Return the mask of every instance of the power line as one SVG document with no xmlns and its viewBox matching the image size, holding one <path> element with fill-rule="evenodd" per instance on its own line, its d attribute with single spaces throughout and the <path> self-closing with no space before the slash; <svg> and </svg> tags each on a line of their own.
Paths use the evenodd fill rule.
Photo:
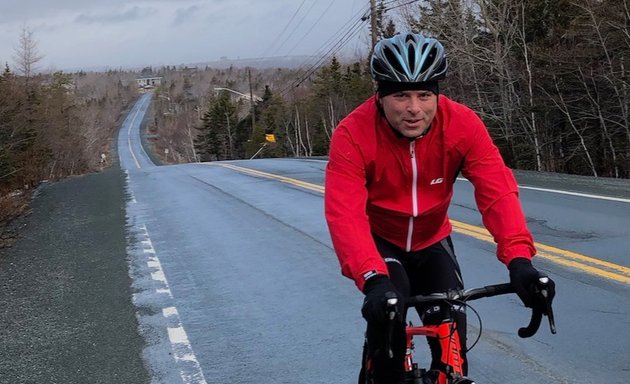
<svg viewBox="0 0 630 384">
<path fill-rule="evenodd" d="M 291 84 L 280 91 L 281 94 L 286 94 L 289 90 L 298 86 L 308 78 L 320 68 L 326 60 L 340 50 L 361 31 L 365 23 L 365 21 L 358 19 L 342 37 L 324 53 L 306 70 L 305 74 L 300 77 L 293 82 Z"/>
<path fill-rule="evenodd" d="M 299 71 L 308 66 L 304 74 L 280 91 L 280 95 L 285 95 L 293 88 L 297 87 L 317 71 L 329 58 L 339 51 L 361 31 L 366 23 L 370 18 L 370 5 L 365 5 L 354 18 L 356 20 L 351 25 L 348 23 L 341 27 L 339 31 L 331 36 L 323 46 L 319 49 L 315 55 L 317 57 L 314 62 L 306 63 L 301 66 L 298 70 Z M 420 0 L 414 0 L 401 4 L 396 4 L 401 0 L 389 0 L 381 3 L 383 7 L 383 12 L 411 4 Z M 332 44 L 333 40 L 338 37 L 342 33 L 342 37 Z"/>
<path fill-rule="evenodd" d="M 349 41 L 359 32 L 363 29 L 360 27 L 353 33 L 350 36 L 346 41 L 341 41 L 337 48 L 333 48 L 330 52 L 325 55 L 321 56 L 311 67 L 307 69 L 305 73 L 294 81 L 288 86 L 281 90 L 280 94 L 285 95 L 292 89 L 299 86 L 301 84 L 311 76 L 332 56 L 339 50 L 343 48 L 346 44 Z"/>
<path fill-rule="evenodd" d="M 398 8 L 414 3 L 418 2 L 420 0 L 412 0 L 405 3 L 401 4 L 400 4 L 390 7 L 384 9 L 385 12 L 390 10 Z M 390 4 L 397 2 L 395 0 L 393 1 L 389 1 Z M 383 5 L 388 5 L 386 4 L 385 4 Z"/>
<path fill-rule="evenodd" d="M 305 74 L 280 91 L 281 94 L 285 94 L 291 89 L 299 85 L 319 69 L 328 58 L 336 53 L 340 50 L 360 32 L 365 24 L 370 9 L 369 5 L 364 5 L 359 11 L 351 20 L 344 25 L 328 39 L 320 49 L 315 54 L 316 58 L 314 62 L 307 62 L 300 67 L 298 71 L 302 70 L 307 67 Z"/>
<path fill-rule="evenodd" d="M 352 29 L 360 22 L 364 20 L 358 16 L 362 14 L 366 14 L 364 9 L 369 8 L 369 7 L 364 6 L 350 21 L 354 20 L 354 22 L 351 26 L 349 22 L 344 25 L 337 31 L 329 37 L 320 49 L 319 48 L 316 54 L 327 50 L 329 46 L 338 44 L 338 41 L 333 44 L 334 41 L 341 35 L 342 35 L 341 39 L 345 38 Z M 343 32 L 344 28 L 349 29 L 345 32 Z"/>
<path fill-rule="evenodd" d="M 304 38 L 310 34 L 310 33 L 314 28 L 321 20 L 335 2 L 335 0 L 332 0 L 324 11 L 311 27 L 296 43 L 296 44 L 285 54 L 288 55 L 301 43 Z"/>
<path fill-rule="evenodd" d="M 316 3 L 314 0 L 311 4 L 311 5 L 304 15 L 302 17 L 299 22 L 295 25 L 293 29 L 276 49 L 271 55 L 275 55 L 280 49 L 295 32 L 297 28 L 301 25 L 304 20 L 308 15 Z"/>
<path fill-rule="evenodd" d="M 307 0 L 303 0 L 302 2 L 297 9 L 293 14 L 285 26 L 276 38 L 265 52 L 267 52 L 271 51 L 272 47 L 278 42 L 280 38 L 287 29 L 291 23 L 295 18 L 295 17 L 299 12 L 302 7 L 306 1 Z M 262 55 L 265 56 L 267 55 Z"/>
<path fill-rule="evenodd" d="M 317 55 L 314 62 L 307 63 L 297 70 L 305 70 L 307 77 L 320 67 L 322 63 L 328 59 L 330 55 L 331 56 L 337 52 L 351 40 L 357 33 L 361 31 L 363 22 L 358 22 L 342 36 L 341 39 L 336 42 L 327 49 L 328 50 Z M 305 79 L 299 79 L 294 83 L 300 83 Z M 308 68 L 305 66 L 308 65 Z"/>
</svg>

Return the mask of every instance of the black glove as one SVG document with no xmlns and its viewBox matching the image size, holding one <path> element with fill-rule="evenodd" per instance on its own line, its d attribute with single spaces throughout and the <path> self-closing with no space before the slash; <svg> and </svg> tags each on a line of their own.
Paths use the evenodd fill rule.
<svg viewBox="0 0 630 384">
<path fill-rule="evenodd" d="M 526 258 L 515 258 L 510 262 L 508 266 L 511 284 L 526 307 L 532 308 L 536 307 L 546 313 L 547 305 L 551 305 L 552 300 L 555 295 L 555 282 L 545 274 L 534 268 L 530 260 Z M 547 289 L 547 297 L 540 294 L 540 289 Z M 548 279 L 546 283 L 541 283 L 539 279 L 544 277 Z"/>
<path fill-rule="evenodd" d="M 383 275 L 378 275 L 368 279 L 364 285 L 363 290 L 365 297 L 361 311 L 363 316 L 368 323 L 377 324 L 385 324 L 387 320 L 387 314 L 388 310 L 387 299 L 397 299 L 396 308 L 397 316 L 397 320 L 401 321 L 404 308 L 403 298 L 388 277 Z"/>
</svg>

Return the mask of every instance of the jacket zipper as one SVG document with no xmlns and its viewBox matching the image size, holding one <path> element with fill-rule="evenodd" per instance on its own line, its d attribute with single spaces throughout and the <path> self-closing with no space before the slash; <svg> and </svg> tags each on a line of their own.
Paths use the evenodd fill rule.
<svg viewBox="0 0 630 384">
<path fill-rule="evenodd" d="M 413 222 L 414 218 L 418 216 L 417 186 L 417 182 L 418 172 L 415 154 L 415 140 L 410 142 L 410 151 L 412 171 L 412 184 L 411 188 L 412 196 L 412 215 L 409 219 L 408 232 L 407 236 L 406 251 L 409 252 L 411 251 L 412 239 L 413 228 L 414 228 Z"/>
</svg>

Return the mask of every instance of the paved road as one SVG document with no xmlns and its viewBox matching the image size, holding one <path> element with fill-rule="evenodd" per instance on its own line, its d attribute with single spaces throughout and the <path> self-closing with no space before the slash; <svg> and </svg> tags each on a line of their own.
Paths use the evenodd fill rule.
<svg viewBox="0 0 630 384">
<path fill-rule="evenodd" d="M 279 159 L 156 167 L 140 147 L 139 127 L 151 95 L 139 100 L 121 129 L 118 144 L 121 166 L 124 170 L 124 201 L 120 177 L 114 193 L 100 184 L 101 177 L 121 176 L 114 171 L 44 187 L 31 216 L 40 224 L 18 245 L 25 256 L 0 255 L 1 279 L 14 279 L 28 258 L 49 259 L 43 254 L 62 254 L 48 262 L 62 270 L 89 271 L 108 280 L 74 276 L 64 281 L 77 285 L 73 292 L 56 289 L 48 268 L 36 267 L 21 275 L 25 286 L 42 286 L 27 297 L 26 302 L 52 303 L 62 308 L 71 304 L 49 300 L 57 291 L 70 292 L 62 297 L 96 316 L 73 334 L 60 325 L 69 320 L 58 317 L 31 318 L 28 308 L 12 298 L 8 283 L 0 293 L 0 303 L 9 304 L 2 320 L 10 325 L 3 339 L 20 346 L 33 346 L 45 356 L 62 340 L 75 347 L 57 349 L 55 360 L 1 355 L 0 378 L 27 378 L 21 382 L 39 382 L 46 377 L 61 378 L 48 382 L 201 383 L 355 383 L 363 323 L 358 310 L 362 298 L 351 282 L 340 276 L 322 215 L 323 160 Z M 560 248 L 542 248 L 538 264 L 558 281 L 557 310 L 559 333 L 552 337 L 545 328 L 533 339 L 521 340 L 513 332 L 527 321 L 527 313 L 514 298 L 495 298 L 475 305 L 485 321 L 483 338 L 471 355 L 472 376 L 485 383 L 627 383 L 630 300 L 627 267 L 630 208 L 623 182 L 605 180 L 602 190 L 585 178 L 564 178 L 561 183 L 545 175 L 519 174 L 519 180 L 527 186 L 564 189 L 583 194 L 605 193 L 618 199 L 606 200 L 523 188 L 522 195 L 530 224 L 540 245 Z M 458 223 L 454 237 L 468 286 L 490 283 L 507 278 L 504 268 L 495 261 L 493 245 L 475 228 L 479 223 L 467 182 L 460 181 L 450 216 Z M 92 347 L 97 359 L 79 348 L 93 342 L 94 334 L 108 326 L 119 329 L 109 342 Z M 51 225 L 58 231 L 45 241 L 56 245 L 46 253 L 31 249 Z M 117 270 L 102 270 L 78 255 L 100 255 L 98 263 L 117 265 Z M 97 373 L 82 381 L 80 372 L 66 366 L 76 355 L 85 371 Z M 62 197 L 93 202 L 78 211 Z M 94 219 L 88 207 L 110 226 L 92 230 Z M 41 326 L 51 341 L 42 348 L 42 338 L 32 333 Z M 77 225 L 66 231 L 66 219 L 58 225 L 49 224 L 69 215 Z M 28 317 L 29 330 L 20 332 L 16 320 Z M 110 290 L 116 299 L 110 301 L 92 292 Z M 612 265 L 595 264 L 578 256 L 602 259 Z M 83 291 L 95 301 L 74 300 Z M 62 208 L 47 217 L 47 212 L 58 203 Z M 93 242 L 80 239 L 97 235 Z M 81 180 L 97 190 L 86 189 Z"/>
</svg>

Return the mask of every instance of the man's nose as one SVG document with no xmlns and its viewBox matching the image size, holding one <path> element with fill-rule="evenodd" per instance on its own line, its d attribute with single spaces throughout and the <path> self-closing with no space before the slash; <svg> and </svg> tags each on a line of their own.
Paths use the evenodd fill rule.
<svg viewBox="0 0 630 384">
<path fill-rule="evenodd" d="M 411 97 L 408 102 L 407 106 L 407 110 L 408 112 L 416 114 L 422 111 L 420 98 L 415 97 Z"/>
</svg>

